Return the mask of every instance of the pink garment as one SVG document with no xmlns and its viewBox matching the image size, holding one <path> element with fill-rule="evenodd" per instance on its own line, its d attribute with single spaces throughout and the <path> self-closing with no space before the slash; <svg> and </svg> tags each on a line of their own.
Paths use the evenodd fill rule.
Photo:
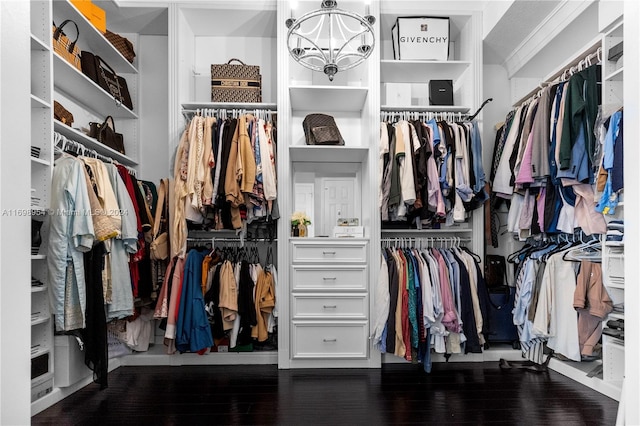
<svg viewBox="0 0 640 426">
<path fill-rule="evenodd" d="M 581 355 L 592 355 L 594 346 L 599 342 L 602 330 L 602 322 L 613 309 L 613 303 L 603 284 L 601 265 L 588 261 L 582 261 L 577 279 L 577 284 L 574 293 L 574 307 L 578 313 L 578 330 L 580 349 Z"/>
<path fill-rule="evenodd" d="M 427 204 L 429 210 L 433 211 L 434 207 L 437 216 L 444 217 L 446 214 L 444 202 L 439 182 L 439 177 L 437 167 L 433 156 L 430 156 L 427 161 L 427 166 L 428 178 L 427 182 L 428 194 L 428 199 Z"/>
<path fill-rule="evenodd" d="M 545 217 L 544 214 L 545 208 L 546 192 L 546 188 L 542 187 L 538 195 L 537 200 L 538 225 L 540 230 L 543 232 L 545 231 L 544 226 L 544 221 Z"/>
<path fill-rule="evenodd" d="M 576 195 L 575 208 L 575 219 L 579 227 L 581 227 L 584 233 L 588 235 L 597 234 L 606 234 L 607 230 L 606 222 L 603 215 L 595 210 L 595 205 L 594 194 L 592 186 L 588 184 L 580 184 L 572 186 Z"/>
<path fill-rule="evenodd" d="M 436 250 L 432 248 L 431 252 L 438 264 L 441 295 L 444 314 L 441 322 L 445 327 L 445 328 L 451 332 L 457 333 L 461 332 L 461 327 L 459 323 L 453 299 L 453 295 L 446 263 L 440 253 Z"/>
<path fill-rule="evenodd" d="M 184 271 L 186 259 L 184 258 L 177 258 L 175 268 L 173 275 L 170 278 L 172 281 L 171 293 L 169 299 L 169 308 L 165 333 L 164 343 L 167 348 L 167 353 L 172 354 L 176 352 L 175 340 L 176 334 L 176 327 L 180 301 Z"/>
<path fill-rule="evenodd" d="M 533 131 L 529 133 L 526 147 L 523 156 L 518 173 L 515 180 L 516 184 L 521 186 L 526 183 L 532 183 L 534 182 L 532 170 L 532 163 L 533 141 Z"/>
<path fill-rule="evenodd" d="M 522 208 L 520 215 L 518 226 L 519 226 L 519 239 L 525 239 L 531 236 L 531 225 L 533 220 L 533 216 L 534 210 L 536 206 L 535 196 L 530 193 L 529 189 L 526 189 L 525 194 L 523 199 Z"/>
<path fill-rule="evenodd" d="M 172 258 L 167 267 L 162 286 L 156 305 L 154 314 L 154 318 L 157 319 L 167 318 L 169 310 L 169 296 L 168 292 L 169 284 L 171 278 L 169 273 L 172 269 L 175 262 L 176 258 Z"/>
</svg>

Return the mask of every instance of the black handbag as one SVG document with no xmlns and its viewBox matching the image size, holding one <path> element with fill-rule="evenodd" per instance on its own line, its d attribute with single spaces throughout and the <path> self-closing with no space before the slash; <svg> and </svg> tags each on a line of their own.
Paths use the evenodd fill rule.
<svg viewBox="0 0 640 426">
<path fill-rule="evenodd" d="M 504 256 L 498 255 L 485 255 L 485 281 L 488 289 L 499 288 L 504 286 L 508 286 L 506 260 Z"/>
<path fill-rule="evenodd" d="M 316 113 L 307 115 L 303 121 L 303 127 L 305 135 L 306 145 L 344 145 L 344 141 L 333 117 L 329 115 Z"/>
<path fill-rule="evenodd" d="M 94 138 L 103 144 L 126 156 L 123 139 L 123 134 L 115 132 L 115 124 L 112 117 L 108 116 L 103 123 L 89 122 L 89 136 Z"/>
<path fill-rule="evenodd" d="M 117 75 L 115 71 L 101 58 L 88 51 L 82 51 L 81 55 L 82 71 L 85 75 L 107 92 L 111 94 L 117 102 L 127 107 L 128 109 L 133 110 L 133 104 L 127 84 L 126 79 Z"/>
</svg>

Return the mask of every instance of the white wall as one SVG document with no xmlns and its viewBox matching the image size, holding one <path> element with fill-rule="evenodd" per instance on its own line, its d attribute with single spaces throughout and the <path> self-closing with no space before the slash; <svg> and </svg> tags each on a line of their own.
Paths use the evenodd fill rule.
<svg viewBox="0 0 640 426">
<path fill-rule="evenodd" d="M 30 217 L 16 215 L 17 211 L 28 209 L 30 205 L 30 138 L 30 59 L 29 2 L 0 1 L 0 142 L 0 213 L 0 272 L 0 387 L 0 425 L 26 425 L 30 423 L 30 314 L 31 310 L 30 277 Z"/>
<path fill-rule="evenodd" d="M 483 86 L 484 98 L 494 98 L 483 110 L 483 129 L 482 133 L 483 151 L 483 164 L 487 180 L 489 179 L 496 134 L 496 124 L 503 123 L 508 112 L 513 109 L 511 103 L 511 97 L 510 82 L 508 78 L 506 69 L 502 65 L 485 64 L 483 70 Z M 499 236 L 497 248 L 492 247 L 490 239 L 486 238 L 486 254 L 500 254 L 506 256 L 520 248 L 522 244 L 514 239 L 510 233 Z M 502 226 L 499 232 L 504 231 L 507 223 L 508 209 L 503 205 L 499 212 L 499 218 Z"/>
<path fill-rule="evenodd" d="M 169 142 L 169 138 L 167 126 L 168 120 L 168 36 L 149 36 L 141 35 L 139 39 L 138 55 L 140 96 L 139 119 L 140 126 L 139 169 L 138 178 L 158 184 L 161 179 L 172 175 L 170 156 L 167 147 L 172 146 Z"/>
</svg>

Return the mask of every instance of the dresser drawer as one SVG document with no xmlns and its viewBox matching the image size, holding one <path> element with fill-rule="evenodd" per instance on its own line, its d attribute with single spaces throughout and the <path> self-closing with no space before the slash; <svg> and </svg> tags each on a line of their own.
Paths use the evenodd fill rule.
<svg viewBox="0 0 640 426">
<path fill-rule="evenodd" d="M 367 299 L 365 295 L 349 295 L 327 296 L 316 294 L 294 295 L 293 300 L 292 313 L 293 319 L 330 319 L 334 318 L 351 319 L 366 319 L 368 310 L 367 303 Z"/>
<path fill-rule="evenodd" d="M 345 323 L 330 323 L 294 322 L 292 332 L 292 354 L 294 359 L 317 358 L 366 358 L 368 349 L 367 321 Z"/>
<path fill-rule="evenodd" d="M 367 286 L 367 266 L 345 267 L 336 266 L 332 267 L 294 266 L 293 265 L 291 275 L 292 290 L 314 290 L 321 291 L 344 290 L 366 290 Z"/>
<path fill-rule="evenodd" d="M 338 242 L 333 243 L 324 241 L 320 242 L 297 242 L 293 243 L 292 255 L 293 263 L 318 263 L 333 264 L 356 263 L 366 263 L 367 255 L 367 245 L 366 241 L 350 242 L 346 243 Z"/>
</svg>

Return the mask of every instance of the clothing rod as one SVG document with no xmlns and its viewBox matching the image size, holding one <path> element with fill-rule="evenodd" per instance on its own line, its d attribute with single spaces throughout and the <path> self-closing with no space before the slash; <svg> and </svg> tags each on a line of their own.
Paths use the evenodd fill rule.
<svg viewBox="0 0 640 426">
<path fill-rule="evenodd" d="M 586 63 L 594 59 L 598 60 L 594 64 L 601 64 L 602 54 L 601 40 L 598 40 L 575 57 L 557 71 L 549 76 L 537 87 L 533 89 L 515 103 L 514 107 L 520 106 L 525 102 L 533 98 L 541 91 L 543 87 L 566 80 L 577 71 L 579 67 L 589 67 Z"/>
<path fill-rule="evenodd" d="M 379 242 L 388 243 L 402 243 L 425 242 L 472 242 L 472 239 L 468 237 L 391 237 L 389 238 L 381 238 Z"/>
<path fill-rule="evenodd" d="M 234 109 L 257 110 L 255 109 L 264 110 L 277 111 L 277 103 L 257 103 L 225 102 L 203 102 L 201 103 L 182 103 L 181 106 L 184 112 L 185 110 L 210 109 L 225 109 L 227 110 Z"/>
<path fill-rule="evenodd" d="M 244 242 L 239 238 L 218 238 L 214 237 L 210 238 L 192 237 L 188 237 L 186 242 L 201 242 L 205 243 L 220 242 L 230 242 L 239 243 Z M 256 242 L 277 242 L 276 238 L 272 239 L 266 238 L 258 238 L 256 239 L 245 239 L 244 241 L 245 243 Z"/>
<path fill-rule="evenodd" d="M 225 111 L 229 113 L 235 110 L 235 111 L 243 113 L 252 112 L 268 112 L 272 113 L 278 111 L 274 109 L 260 108 L 200 108 L 198 109 L 183 109 L 182 112 L 186 114 L 194 114 L 203 111 Z"/>
<path fill-rule="evenodd" d="M 400 119 L 404 120 L 419 119 L 429 120 L 432 119 L 448 121 L 460 121 L 467 120 L 468 116 L 466 113 L 449 111 L 442 111 L 438 112 L 430 111 L 418 111 L 406 110 L 404 111 L 381 111 L 380 116 L 382 121 L 388 121 L 391 119 Z"/>
<path fill-rule="evenodd" d="M 95 150 L 88 148 L 80 142 L 69 139 L 65 136 L 59 133 L 54 131 L 54 145 L 62 151 L 65 152 L 70 152 L 87 157 L 90 157 L 98 159 L 102 161 L 122 166 L 126 168 L 129 173 L 135 177 L 137 177 L 137 171 L 128 166 L 121 164 L 112 158 L 99 153 Z"/>
</svg>

